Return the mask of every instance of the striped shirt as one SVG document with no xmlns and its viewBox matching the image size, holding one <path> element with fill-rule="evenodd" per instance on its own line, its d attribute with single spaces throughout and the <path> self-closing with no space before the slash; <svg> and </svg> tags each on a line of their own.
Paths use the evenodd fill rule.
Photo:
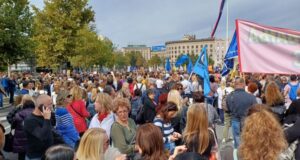
<svg viewBox="0 0 300 160">
<path fill-rule="evenodd" d="M 165 123 L 162 118 L 158 117 L 155 117 L 153 122 L 155 126 L 158 126 L 161 130 L 163 134 L 163 142 L 166 143 L 170 142 L 170 135 L 172 135 L 174 131 L 173 126 L 172 127 L 171 123 Z"/>
</svg>

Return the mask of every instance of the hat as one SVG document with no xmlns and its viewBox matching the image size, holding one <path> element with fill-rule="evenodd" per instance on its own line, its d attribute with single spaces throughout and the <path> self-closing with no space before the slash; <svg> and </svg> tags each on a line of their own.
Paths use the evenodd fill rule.
<svg viewBox="0 0 300 160">
<path fill-rule="evenodd" d="M 69 97 L 67 96 L 70 96 L 70 93 L 66 90 L 60 90 L 56 98 L 56 103 L 57 105 L 61 105 L 64 104 L 64 100 Z"/>
</svg>

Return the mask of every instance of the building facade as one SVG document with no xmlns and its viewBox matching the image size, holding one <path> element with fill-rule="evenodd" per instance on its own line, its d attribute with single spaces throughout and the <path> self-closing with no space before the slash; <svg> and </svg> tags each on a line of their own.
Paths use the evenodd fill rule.
<svg viewBox="0 0 300 160">
<path fill-rule="evenodd" d="M 170 41 L 165 43 L 166 47 L 166 50 L 165 57 L 169 57 L 172 64 L 174 64 L 179 56 L 183 54 L 198 55 L 201 51 L 204 46 L 207 45 L 207 53 L 214 61 L 214 66 L 218 66 L 223 64 L 223 60 L 226 53 L 226 41 L 221 39 L 208 38 L 206 39 L 196 39 L 196 35 L 185 35 L 182 40 L 174 41 Z"/>
<path fill-rule="evenodd" d="M 166 53 L 166 49 L 165 45 L 160 45 L 158 46 L 152 46 L 151 49 L 151 56 L 152 58 L 155 54 L 156 55 L 162 59 L 162 60 L 165 59 Z"/>
<path fill-rule="evenodd" d="M 151 57 L 151 48 L 146 46 L 147 45 L 128 45 L 127 47 L 123 47 L 122 51 L 124 54 L 132 52 L 140 52 L 145 60 L 148 61 Z"/>
</svg>

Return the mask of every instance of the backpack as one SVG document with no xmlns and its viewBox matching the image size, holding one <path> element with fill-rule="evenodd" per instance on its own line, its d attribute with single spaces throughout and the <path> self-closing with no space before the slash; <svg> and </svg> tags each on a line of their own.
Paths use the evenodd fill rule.
<svg viewBox="0 0 300 160">
<path fill-rule="evenodd" d="M 299 87 L 299 83 L 296 84 L 298 85 L 293 85 L 290 83 L 287 84 L 290 86 L 289 97 L 292 101 L 296 100 L 297 96 L 297 91 Z"/>
<path fill-rule="evenodd" d="M 228 107 L 227 106 L 226 101 L 228 94 L 225 88 L 225 93 L 222 98 L 221 105 L 222 109 L 226 112 L 228 111 Z"/>
<path fill-rule="evenodd" d="M 131 102 L 132 109 L 131 110 L 131 115 L 136 116 L 138 112 L 139 109 L 143 106 L 142 102 L 141 97 L 136 97 L 132 99 Z"/>
<path fill-rule="evenodd" d="M 136 90 L 142 91 L 141 92 L 142 94 L 143 92 L 142 93 L 143 84 L 142 82 L 141 85 L 138 89 L 138 85 L 136 83 Z"/>
<path fill-rule="evenodd" d="M 137 124 L 143 124 L 145 120 L 144 119 L 144 113 L 145 111 L 144 106 L 142 106 L 138 109 L 135 121 Z"/>
</svg>

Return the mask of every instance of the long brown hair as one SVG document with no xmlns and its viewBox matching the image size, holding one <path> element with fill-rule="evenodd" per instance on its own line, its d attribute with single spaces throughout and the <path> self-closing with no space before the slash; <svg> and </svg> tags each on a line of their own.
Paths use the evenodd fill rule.
<svg viewBox="0 0 300 160">
<path fill-rule="evenodd" d="M 208 117 L 206 111 L 204 103 L 195 103 L 190 107 L 189 108 L 187 114 L 187 124 L 185 129 L 183 135 L 184 142 L 188 145 L 189 144 L 195 143 L 195 136 L 198 139 L 196 143 L 198 143 L 198 148 L 196 148 L 196 150 L 199 154 L 203 154 L 207 148 L 208 148 L 210 139 L 208 127 L 209 127 Z"/>
<path fill-rule="evenodd" d="M 172 111 L 173 111 L 177 112 L 178 110 L 178 109 L 177 105 L 173 102 L 167 102 L 166 104 L 162 105 L 160 109 L 158 111 L 158 115 L 160 115 L 160 117 L 165 121 L 163 122 L 167 123 L 171 122 L 172 117 L 168 117 L 168 113 Z"/>
<path fill-rule="evenodd" d="M 269 83 L 266 88 L 266 92 L 265 96 L 266 102 L 267 105 L 272 106 L 280 104 L 284 102 L 284 100 L 283 96 L 280 91 L 278 85 L 274 82 L 273 81 Z"/>
<path fill-rule="evenodd" d="M 271 160 L 277 160 L 279 154 L 286 148 L 287 144 L 282 127 L 281 126 L 278 121 L 270 111 L 268 111 L 267 107 L 261 106 L 257 106 L 263 109 L 258 110 L 246 118 L 242 133 L 241 134 L 241 144 L 239 150 L 239 156 L 244 160 L 250 160 L 255 159 L 259 160 L 261 159 L 266 160 L 264 159 Z"/>
<path fill-rule="evenodd" d="M 149 123 L 148 123 L 139 127 L 137 131 L 136 139 L 136 143 L 138 147 L 142 150 L 142 154 L 143 160 L 164 160 L 169 159 L 164 151 L 163 138 L 161 131 L 158 127 L 153 124 Z"/>
</svg>

